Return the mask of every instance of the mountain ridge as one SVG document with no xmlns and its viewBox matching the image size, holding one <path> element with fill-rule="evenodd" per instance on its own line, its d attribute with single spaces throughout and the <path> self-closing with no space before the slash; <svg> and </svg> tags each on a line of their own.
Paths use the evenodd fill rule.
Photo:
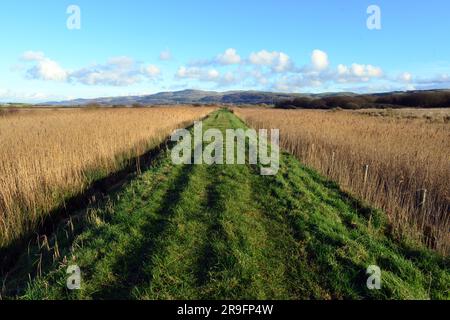
<svg viewBox="0 0 450 320">
<path fill-rule="evenodd" d="M 187 89 L 179 91 L 165 91 L 147 95 L 122 96 L 112 97 L 102 97 L 89 99 L 78 99 L 62 101 L 52 101 L 40 104 L 42 105 L 63 106 L 84 105 L 89 104 L 110 105 L 153 104 L 157 105 L 166 104 L 188 104 L 199 103 L 203 104 L 216 103 L 245 104 L 272 104 L 277 101 L 283 99 L 291 99 L 301 97 L 313 97 L 321 95 L 302 93 L 286 93 L 251 90 L 242 90 L 228 91 L 222 92 Z M 338 93 L 329 93 L 333 95 Z"/>
<path fill-rule="evenodd" d="M 431 90 L 397 91 L 381 93 L 365 94 L 359 94 L 351 92 L 335 92 L 313 93 L 286 93 L 265 91 L 249 90 L 242 90 L 228 91 L 222 92 L 188 89 L 179 91 L 165 91 L 147 95 L 122 96 L 112 97 L 103 97 L 88 99 L 78 99 L 62 101 L 53 101 L 40 104 L 40 105 L 59 106 L 79 106 L 91 104 L 106 105 L 136 105 L 134 104 L 149 105 L 184 104 L 272 104 L 284 100 L 291 100 L 297 98 L 310 98 L 314 99 L 332 97 L 350 97 L 365 96 L 378 97 L 408 93 L 433 92 L 449 92 L 449 90 Z"/>
</svg>

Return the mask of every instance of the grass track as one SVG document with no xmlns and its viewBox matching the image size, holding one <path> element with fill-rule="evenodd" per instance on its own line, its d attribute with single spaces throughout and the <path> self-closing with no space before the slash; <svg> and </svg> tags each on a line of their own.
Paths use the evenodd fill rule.
<svg viewBox="0 0 450 320">
<path fill-rule="evenodd" d="M 36 299 L 272 299 L 340 299 L 344 298 L 405 299 L 449 299 L 450 268 L 449 261 L 414 243 L 393 238 L 381 213 L 364 206 L 340 191 L 338 187 L 302 165 L 288 153 L 281 154 L 279 173 L 275 176 L 259 176 L 259 166 L 243 165 L 209 165 L 176 166 L 171 163 L 169 150 L 159 156 L 152 167 L 124 188 L 110 195 L 108 199 L 87 208 L 74 223 L 74 227 L 62 225 L 47 245 L 33 246 L 22 257 L 14 271 L 1 279 L 4 284 L 3 296 L 7 298 Z M 244 124 L 230 112 L 222 110 L 211 115 L 204 123 L 204 129 L 217 128 L 223 131 L 228 128 L 246 128 Z M 75 263 L 82 269 L 82 290 L 71 292 L 65 288 L 67 266 Z M 366 267 L 373 263 L 382 268 L 382 289 L 373 291 L 366 289 Z"/>
</svg>

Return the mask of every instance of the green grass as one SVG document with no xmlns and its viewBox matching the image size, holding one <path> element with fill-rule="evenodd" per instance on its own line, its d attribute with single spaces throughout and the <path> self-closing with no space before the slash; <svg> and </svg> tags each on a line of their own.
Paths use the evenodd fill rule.
<svg viewBox="0 0 450 320">
<path fill-rule="evenodd" d="M 394 239 L 383 213 L 373 210 L 340 191 L 339 187 L 302 165 L 291 155 L 283 153 L 280 160 L 280 172 L 275 176 L 260 176 L 258 166 L 244 165 L 173 165 L 167 150 L 158 156 L 153 166 L 107 199 L 93 204 L 59 227 L 47 244 L 31 245 L 18 262 L 16 268 L 0 280 L 4 285 L 3 298 L 16 299 L 428 299 L 449 299 L 450 265 L 448 260 L 406 239 Z M 246 128 L 245 124 L 228 111 L 220 110 L 204 121 L 204 128 Z M 82 288 L 78 291 L 66 290 L 66 268 L 76 263 L 82 269 Z M 372 264 L 380 266 L 382 273 L 382 290 L 369 290 L 366 286 L 366 268 Z"/>
</svg>

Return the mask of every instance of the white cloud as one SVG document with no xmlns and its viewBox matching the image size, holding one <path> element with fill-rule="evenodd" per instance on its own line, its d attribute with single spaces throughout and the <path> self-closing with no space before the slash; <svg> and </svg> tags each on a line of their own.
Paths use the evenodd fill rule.
<svg viewBox="0 0 450 320">
<path fill-rule="evenodd" d="M 365 66 L 358 64 L 352 64 L 351 69 L 351 74 L 352 74 L 358 77 L 363 77 L 365 74 Z"/>
<path fill-rule="evenodd" d="M 121 68 L 128 68 L 134 65 L 134 60 L 129 57 L 125 56 L 120 56 L 118 57 L 113 57 L 109 59 L 108 58 L 107 64 L 110 65 L 115 65 Z"/>
<path fill-rule="evenodd" d="M 374 66 L 369 64 L 368 65 L 362 64 L 353 63 L 350 67 L 342 64 L 339 64 L 337 68 L 337 80 L 342 83 L 347 82 L 367 82 L 374 78 L 379 78 L 383 77 L 383 70 L 379 67 Z"/>
<path fill-rule="evenodd" d="M 180 78 L 191 78 L 195 76 L 196 76 L 198 68 L 191 67 L 189 68 L 182 66 L 178 69 L 176 76 Z"/>
<path fill-rule="evenodd" d="M 39 72 L 44 80 L 62 81 L 66 81 L 66 80 L 68 76 L 68 72 L 60 66 L 59 65 L 59 64 L 54 61 L 50 60 L 47 60 L 39 62 Z"/>
<path fill-rule="evenodd" d="M 167 61 L 172 60 L 173 57 L 171 51 L 168 49 L 163 50 L 161 53 L 160 52 L 159 59 L 162 61 Z"/>
<path fill-rule="evenodd" d="M 274 80 L 272 87 L 276 90 L 284 92 L 295 92 L 304 90 L 306 88 L 317 88 L 323 86 L 327 81 L 320 78 L 318 74 L 308 73 L 310 74 L 296 74 L 286 75 Z"/>
<path fill-rule="evenodd" d="M 215 57 L 210 59 L 197 59 L 192 61 L 187 65 L 190 67 L 196 67 L 219 66 L 225 66 L 236 65 L 241 64 L 242 60 L 236 49 L 230 48 L 219 54 Z"/>
<path fill-rule="evenodd" d="M 178 69 L 176 76 L 177 79 L 188 79 L 195 80 L 203 82 L 209 82 L 214 83 L 219 86 L 223 86 L 228 85 L 232 83 L 236 83 L 237 79 L 235 75 L 230 71 L 222 73 L 217 70 L 213 68 L 188 67 L 183 66 Z"/>
<path fill-rule="evenodd" d="M 132 59 L 128 57 L 116 57 L 108 60 L 106 64 L 97 64 L 76 71 L 70 74 L 70 79 L 87 85 L 99 85 L 122 86 L 126 86 L 135 84 L 147 79 L 153 79 L 160 74 L 160 69 L 153 65 L 145 66 L 141 63 L 137 63 Z"/>
<path fill-rule="evenodd" d="M 213 79 L 218 79 L 216 78 L 220 77 L 220 73 L 216 70 L 214 69 L 212 69 L 208 71 L 208 78 Z"/>
<path fill-rule="evenodd" d="M 275 89 L 281 91 L 324 90 L 334 90 L 342 88 L 348 84 L 356 88 L 366 88 L 384 85 L 394 87 L 402 88 L 406 86 L 411 87 L 425 88 L 444 87 L 450 85 L 450 78 L 448 74 L 443 74 L 428 78 L 419 78 L 407 72 L 389 77 L 385 75 L 381 67 L 370 64 L 340 64 L 332 67 L 327 53 L 318 49 L 311 51 L 310 62 L 303 66 L 297 67 L 289 56 L 285 52 L 261 50 L 253 52 L 246 58 L 241 57 L 235 48 L 230 48 L 212 58 L 201 60 L 181 67 L 176 71 L 175 79 L 186 80 L 184 85 L 192 87 L 201 85 L 190 80 L 215 84 L 219 87 L 224 86 L 237 85 L 241 88 Z M 102 64 L 95 64 L 71 71 L 64 68 L 56 62 L 45 56 L 44 52 L 34 51 L 23 52 L 21 65 L 16 68 L 16 73 L 25 71 L 28 78 L 44 80 L 86 84 L 86 85 L 127 86 L 146 81 L 161 79 L 161 71 L 158 66 L 136 61 L 129 57 L 124 56 L 111 58 Z M 171 54 L 168 49 L 160 53 L 160 60 L 172 59 Z"/>
<path fill-rule="evenodd" d="M 290 70 L 293 64 L 289 56 L 285 53 L 276 51 L 270 52 L 266 50 L 262 50 L 258 52 L 254 52 L 250 54 L 249 60 L 251 64 L 270 67 L 273 71 L 281 73 Z"/>
<path fill-rule="evenodd" d="M 236 81 L 236 79 L 233 73 L 231 72 L 226 72 L 223 77 L 223 81 L 226 83 L 232 83 Z"/>
<path fill-rule="evenodd" d="M 32 78 L 52 81 L 56 81 L 63 82 L 67 80 L 68 76 L 68 72 L 61 67 L 58 63 L 49 59 L 45 59 L 38 62 L 36 66 L 28 70 L 27 74 Z"/>
<path fill-rule="evenodd" d="M 349 68 L 346 66 L 342 64 L 339 64 L 337 69 L 338 71 L 338 75 L 342 75 L 341 76 L 349 74 Z"/>
<path fill-rule="evenodd" d="M 266 89 L 274 89 L 282 91 L 323 90 L 333 89 L 345 83 L 370 83 L 377 79 L 385 79 L 383 70 L 379 67 L 371 64 L 362 64 L 354 63 L 350 65 L 339 64 L 336 68 L 331 68 L 327 52 L 316 49 L 311 54 L 311 62 L 299 69 L 285 52 L 263 50 L 251 53 L 248 59 L 242 60 L 238 67 L 227 66 L 225 71 L 221 69 L 207 69 L 212 64 L 212 60 L 205 60 L 201 63 L 180 67 L 176 75 L 176 79 L 192 79 L 205 82 L 213 82 L 220 85 L 238 84 L 243 87 Z M 225 65 L 218 63 L 220 57 L 224 59 L 225 54 L 218 56 L 216 66 L 221 67 Z M 227 50 L 228 54 L 231 56 L 237 52 Z"/>
<path fill-rule="evenodd" d="M 383 70 L 379 67 L 378 67 L 371 65 L 367 65 L 366 68 L 367 74 L 369 77 L 378 78 L 382 77 L 383 75 Z"/>
<path fill-rule="evenodd" d="M 149 65 L 145 67 L 145 71 L 148 76 L 153 77 L 159 75 L 161 72 L 159 68 L 157 66 L 153 65 Z"/>
<path fill-rule="evenodd" d="M 161 72 L 157 66 L 153 65 L 145 66 L 143 63 L 134 61 L 132 58 L 125 56 L 114 57 L 109 59 L 105 64 L 96 64 L 73 71 L 69 71 L 63 68 L 56 62 L 46 57 L 44 53 L 40 52 L 29 51 L 22 54 L 22 60 L 34 64 L 26 70 L 26 74 L 28 78 L 48 81 L 71 82 L 78 82 L 87 85 L 100 85 L 123 86 L 131 85 L 146 80 L 152 80 L 159 76 Z"/>
<path fill-rule="evenodd" d="M 29 78 L 36 79 L 46 80 L 51 81 L 57 81 L 62 82 L 67 80 L 68 76 L 68 72 L 60 66 L 57 62 L 50 59 L 46 57 L 44 53 L 40 52 L 32 51 L 26 51 L 22 56 L 22 60 L 35 63 L 35 65 L 27 70 L 26 73 Z"/>
<path fill-rule="evenodd" d="M 320 71 L 327 69 L 329 65 L 328 54 L 325 52 L 317 49 L 312 51 L 311 58 L 312 65 L 315 70 Z"/>
<path fill-rule="evenodd" d="M 202 81 L 211 81 L 219 78 L 220 77 L 220 73 L 215 69 L 207 69 L 196 67 L 185 67 L 183 66 L 178 69 L 176 76 L 179 78 L 190 79 L 194 79 Z"/>
<path fill-rule="evenodd" d="M 237 53 L 236 49 L 230 48 L 226 50 L 225 53 L 219 54 L 217 57 L 217 61 L 219 64 L 226 65 L 238 64 L 241 62 L 241 58 Z"/>
<path fill-rule="evenodd" d="M 261 70 L 257 69 L 250 71 L 250 76 L 256 80 L 254 81 L 258 84 L 263 85 L 267 85 L 269 82 L 270 74 L 263 73 Z"/>
<path fill-rule="evenodd" d="M 277 55 L 277 52 L 269 52 L 265 50 L 262 50 L 256 53 L 251 53 L 250 58 L 250 62 L 257 65 L 264 65 L 269 66 L 273 64 L 273 62 Z"/>
<path fill-rule="evenodd" d="M 280 52 L 278 57 L 278 61 L 274 68 L 275 71 L 279 72 L 283 72 L 287 70 L 291 67 L 291 61 L 289 57 L 289 56 L 284 53 Z"/>
<path fill-rule="evenodd" d="M 327 53 L 318 49 L 314 49 L 311 54 L 311 65 L 303 67 L 300 72 L 303 76 L 303 81 L 313 86 L 323 85 L 323 83 L 334 82 L 340 83 L 355 82 L 367 82 L 373 79 L 383 77 L 383 70 L 379 67 L 368 64 L 362 64 L 354 63 L 350 66 L 342 64 L 339 64 L 336 69 L 330 67 L 329 57 Z"/>
<path fill-rule="evenodd" d="M 403 82 L 408 83 L 412 81 L 412 74 L 408 72 L 405 72 L 403 73 L 398 77 L 401 82 Z"/>
<path fill-rule="evenodd" d="M 43 52 L 33 51 L 27 51 L 22 54 L 22 59 L 26 61 L 39 61 L 45 59 L 45 56 Z"/>
</svg>

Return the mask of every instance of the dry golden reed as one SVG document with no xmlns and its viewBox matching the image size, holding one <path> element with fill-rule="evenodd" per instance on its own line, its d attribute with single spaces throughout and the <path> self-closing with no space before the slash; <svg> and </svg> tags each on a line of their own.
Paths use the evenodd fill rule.
<svg viewBox="0 0 450 320">
<path fill-rule="evenodd" d="M 37 226 L 47 214 L 58 206 L 67 198 L 85 190 L 94 178 L 102 177 L 119 169 L 123 166 L 126 160 L 142 154 L 163 141 L 176 128 L 187 126 L 194 121 L 205 116 L 214 109 L 210 108 L 171 107 L 167 108 L 111 109 L 41 109 L 10 112 L 3 112 L 0 116 L 0 248 L 9 244 Z"/>
<path fill-rule="evenodd" d="M 419 238 L 429 246 L 447 255 L 450 245 L 450 214 L 449 210 L 450 196 L 450 124 L 446 122 L 431 122 L 426 119 L 415 119 L 384 117 L 373 117 L 345 111 L 277 110 L 245 109 L 235 108 L 234 112 L 254 128 L 280 128 L 280 146 L 293 154 L 306 164 L 339 183 L 343 189 L 387 212 L 395 231 L 406 232 Z"/>
</svg>

